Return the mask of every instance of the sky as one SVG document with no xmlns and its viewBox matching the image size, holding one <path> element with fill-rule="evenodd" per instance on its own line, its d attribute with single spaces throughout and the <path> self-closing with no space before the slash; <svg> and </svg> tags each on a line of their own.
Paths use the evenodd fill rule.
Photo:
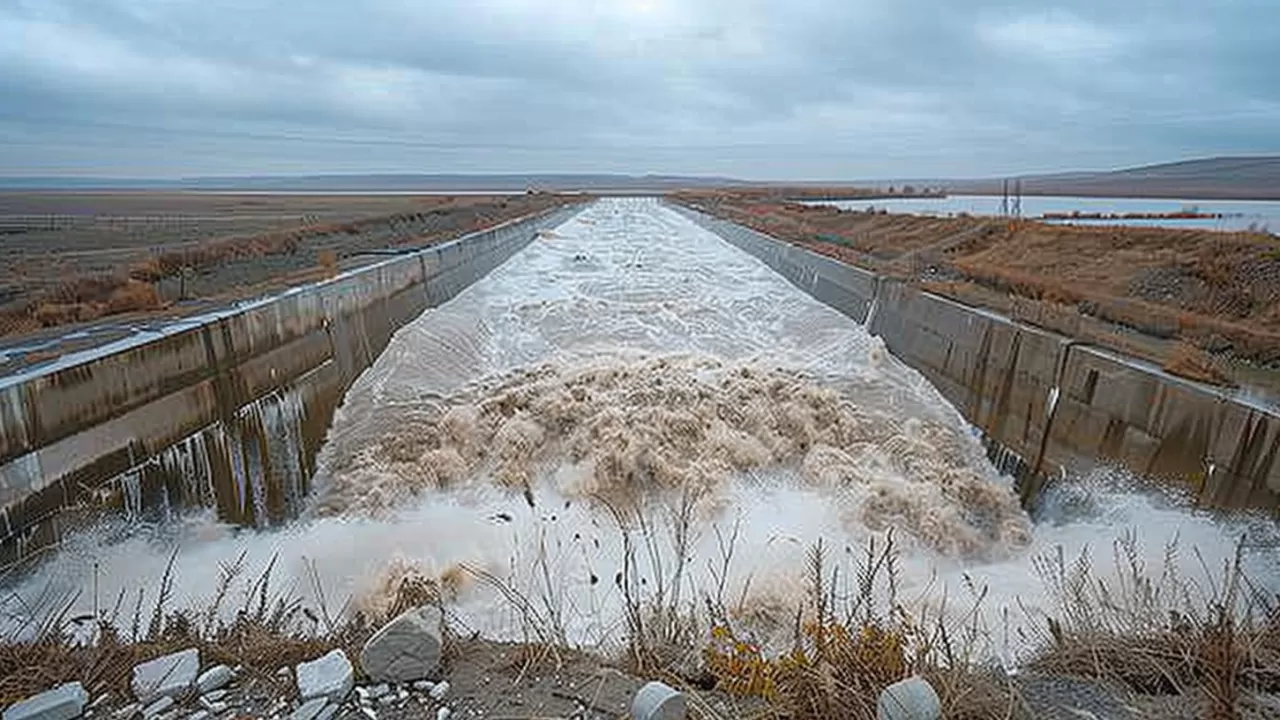
<svg viewBox="0 0 1280 720">
<path fill-rule="evenodd" d="M 602 172 L 716 175 L 776 180 L 994 176 L 1025 172 L 1113 168 L 1210 155 L 1276 154 L 1280 146 L 1280 0 L 1062 0 L 1050 3 L 974 0 L 27 0 L 0 0 L 0 176 L 64 175 L 169 178 L 199 175 L 382 172 Z"/>
</svg>

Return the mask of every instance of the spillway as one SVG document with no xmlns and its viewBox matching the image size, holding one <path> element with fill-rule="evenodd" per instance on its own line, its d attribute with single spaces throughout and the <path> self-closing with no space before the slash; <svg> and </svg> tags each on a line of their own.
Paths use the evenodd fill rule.
<svg viewBox="0 0 1280 720">
<path fill-rule="evenodd" d="M 241 529 L 197 511 L 154 526 L 110 525 L 77 535 L 17 588 L 15 598 L 76 589 L 86 609 L 124 589 L 157 583 L 176 547 L 176 599 L 195 604 L 215 593 L 219 565 L 244 554 L 247 567 L 263 567 L 277 557 L 274 582 L 315 602 L 316 580 L 331 604 L 384 609 L 404 579 L 423 578 L 446 585 L 458 625 L 496 637 L 521 637 L 529 619 L 500 588 L 531 600 L 573 644 L 608 651 L 624 639 L 627 592 L 672 598 L 696 615 L 708 597 L 765 640 L 782 641 L 791 630 L 791 609 L 805 598 L 806 557 L 821 540 L 845 594 L 852 594 L 868 543 L 893 540 L 900 554 L 895 599 L 910 610 L 967 611 L 967 599 L 983 593 L 982 620 L 997 656 L 1017 654 L 1014 626 L 1033 623 L 1045 589 L 1035 559 L 1092 553 L 1100 577 L 1111 567 L 1114 542 L 1134 537 L 1142 560 L 1158 568 L 1174 541 L 1187 549 L 1174 562 L 1215 567 L 1232 558 L 1239 536 L 1248 537 L 1250 570 L 1265 586 L 1280 587 L 1269 523 L 1246 515 L 1225 519 L 1189 510 L 1179 499 L 1145 490 L 1118 472 L 1102 470 L 1061 485 L 1046 498 L 1047 518 L 1034 524 L 1020 507 L 1010 479 L 992 467 L 973 428 L 920 374 L 893 357 L 865 327 L 805 294 L 760 262 L 653 199 L 600 200 L 533 242 L 487 276 L 398 330 L 380 357 L 355 381 L 335 413 L 302 514 L 279 529 Z M 10 603 L 3 608 L 11 622 L 21 611 Z"/>
</svg>

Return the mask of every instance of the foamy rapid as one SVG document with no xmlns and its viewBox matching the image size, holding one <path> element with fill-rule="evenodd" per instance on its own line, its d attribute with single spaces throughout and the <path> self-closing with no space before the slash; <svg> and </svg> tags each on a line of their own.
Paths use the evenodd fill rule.
<svg viewBox="0 0 1280 720">
<path fill-rule="evenodd" d="M 60 591 L 80 592 L 79 608 L 110 605 L 121 590 L 157 582 L 175 545 L 177 602 L 196 603 L 215 592 L 218 565 L 244 554 L 246 567 L 261 570 L 275 557 L 274 584 L 319 604 L 312 569 L 332 613 L 342 606 L 386 613 L 405 579 L 441 588 L 457 627 L 506 638 L 522 638 L 532 619 L 508 599 L 512 592 L 529 599 L 540 624 L 587 648 L 614 648 L 624 637 L 626 590 L 701 614 L 707 599 L 764 641 L 783 641 L 805 596 L 806 555 L 821 540 L 841 597 L 852 597 L 867 546 L 893 537 L 898 549 L 896 603 L 906 612 L 934 611 L 983 628 L 986 652 L 1014 656 L 1048 607 L 1032 559 L 1061 552 L 1069 560 L 1089 551 L 1101 581 L 1113 577 L 1112 542 L 1127 532 L 1139 535 L 1139 553 L 1153 568 L 1165 561 L 1167 543 L 1177 537 L 1186 551 L 1173 559 L 1193 575 L 1203 561 L 1214 568 L 1231 556 L 1240 533 L 1274 548 L 1272 525 L 1247 519 L 1226 522 L 1188 511 L 1182 504 L 1131 487 L 1107 471 L 1065 481 L 1049 495 L 1050 521 L 1033 526 L 1018 506 L 1008 479 L 997 476 L 963 418 L 916 372 L 902 365 L 859 325 L 818 303 L 755 260 L 652 200 L 599 201 L 448 302 L 407 325 L 349 391 L 321 455 L 314 499 L 307 514 L 280 531 L 243 531 L 193 515 L 156 528 L 106 529 L 77 538 L 18 587 L 0 622 L 9 626 Z M 1248 555 L 1254 579 L 1265 587 L 1279 587 L 1274 549 Z M 970 612 L 975 594 L 986 596 L 977 613 Z"/>
</svg>

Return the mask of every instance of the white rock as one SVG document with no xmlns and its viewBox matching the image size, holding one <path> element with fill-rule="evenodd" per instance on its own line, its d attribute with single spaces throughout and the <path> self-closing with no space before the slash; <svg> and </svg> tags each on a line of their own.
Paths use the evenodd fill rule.
<svg viewBox="0 0 1280 720">
<path fill-rule="evenodd" d="M 373 709 L 368 707 L 362 706 L 360 710 L 363 714 L 371 720 L 377 720 L 377 713 Z"/>
<path fill-rule="evenodd" d="M 137 699 L 145 704 L 162 696 L 174 696 L 186 691 L 196 680 L 199 668 L 199 655 L 197 649 L 192 648 L 158 658 L 134 667 L 131 686 Z"/>
<path fill-rule="evenodd" d="M 202 695 L 202 699 L 211 702 L 215 702 L 223 700 L 227 696 L 228 691 L 224 689 L 222 690 L 215 690 L 207 692 Z"/>
<path fill-rule="evenodd" d="M 420 680 L 412 683 L 412 687 L 416 690 L 422 692 L 430 692 L 434 686 L 433 682 L 426 680 Z"/>
<path fill-rule="evenodd" d="M 211 700 L 206 697 L 201 697 L 199 701 L 201 706 L 212 714 L 216 715 L 226 711 L 230 706 L 227 702 L 215 700 Z"/>
<path fill-rule="evenodd" d="M 206 710 L 202 709 L 195 712 L 188 716 L 186 720 L 209 720 L 211 714 Z"/>
<path fill-rule="evenodd" d="M 328 697 L 318 697 L 305 702 L 301 706 L 288 716 L 288 720 L 314 720 L 325 708 L 329 703 Z"/>
<path fill-rule="evenodd" d="M 429 693 L 434 700 L 439 701 L 445 697 L 450 688 L 448 681 L 441 681 L 432 688 Z"/>
<path fill-rule="evenodd" d="M 295 670 L 298 692 L 303 701 L 318 697 L 325 697 L 331 700 L 340 701 L 352 691 L 354 676 L 353 667 L 342 650 L 336 649 L 315 660 L 297 665 Z"/>
<path fill-rule="evenodd" d="M 99 707 L 113 696 L 109 691 L 99 696 L 89 705 L 89 709 L 93 710 Z"/>
<path fill-rule="evenodd" d="M 23 700 L 8 707 L 3 713 L 3 720 L 68 720 L 80 716 L 89 700 L 89 696 L 80 682 L 71 682 Z"/>
<path fill-rule="evenodd" d="M 202 694 L 221 689 L 228 685 L 233 680 L 234 674 L 230 667 L 223 665 L 217 665 L 200 674 L 196 682 L 198 690 Z"/>
<path fill-rule="evenodd" d="M 113 717 L 119 720 L 128 720 L 141 712 L 142 704 L 134 702 L 113 712 Z"/>
<path fill-rule="evenodd" d="M 441 646 L 440 628 L 442 617 L 438 608 L 424 606 L 407 612 L 397 617 L 382 628 L 369 639 L 362 650 L 360 657 L 361 668 L 372 678 L 379 681 L 406 682 L 423 678 L 437 672 L 441 657 Z"/>
<path fill-rule="evenodd" d="M 331 720 L 339 709 L 339 706 L 331 703 L 325 706 L 325 707 L 314 720 Z"/>
<path fill-rule="evenodd" d="M 174 707 L 176 701 L 170 696 L 163 696 L 143 709 L 143 714 L 145 718 L 153 718 L 162 714 Z"/>
<path fill-rule="evenodd" d="M 918 676 L 908 678 L 889 686 L 880 694 L 877 705 L 877 720 L 938 720 L 941 716 L 941 705 L 939 697 L 928 682 Z"/>
<path fill-rule="evenodd" d="M 437 710 L 436 716 L 437 720 L 448 720 L 451 715 L 451 710 L 447 707 L 442 707 Z"/>
<path fill-rule="evenodd" d="M 368 688 L 368 696 L 374 699 L 379 699 L 391 692 L 390 685 L 383 683 Z"/>
<path fill-rule="evenodd" d="M 632 720 L 684 720 L 687 715 L 687 699 L 685 695 L 662 683 L 654 681 L 647 684 L 638 690 L 632 701 Z"/>
</svg>

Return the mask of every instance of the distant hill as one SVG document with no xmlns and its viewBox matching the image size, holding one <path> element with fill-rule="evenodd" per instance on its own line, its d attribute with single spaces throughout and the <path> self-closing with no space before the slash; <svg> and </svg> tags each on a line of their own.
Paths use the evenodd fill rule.
<svg viewBox="0 0 1280 720">
<path fill-rule="evenodd" d="M 1022 176 L 1022 193 L 1038 195 L 1121 196 L 1162 197 L 1206 199 L 1253 199 L 1280 200 L 1280 156 L 1258 156 L 1254 157 L 1219 157 L 1198 159 L 1102 172 L 1076 172 Z M 934 182 L 953 192 L 997 194 L 1001 192 L 1001 181 L 997 179 L 977 180 L 945 180 Z"/>
<path fill-rule="evenodd" d="M 0 190 L 170 190 L 276 192 L 437 192 L 464 191 L 523 192 L 528 189 L 606 193 L 651 193 L 715 187 L 905 186 L 941 188 L 954 193 L 998 194 L 1001 190 L 1001 178 L 881 180 L 768 183 L 723 177 L 660 175 L 531 173 L 523 174 L 321 174 L 301 176 L 238 176 L 196 177 L 174 180 L 48 177 L 0 177 Z M 1061 194 L 1066 195 L 1280 200 L 1280 156 L 1257 156 L 1196 159 L 1127 169 L 1028 175 L 1022 176 L 1022 192 L 1031 195 Z"/>
<path fill-rule="evenodd" d="M 170 180 L 46 177 L 0 177 L 0 189 L 19 190 L 165 190 L 283 192 L 394 192 L 417 191 L 428 192 L 475 191 L 523 192 L 529 189 L 553 191 L 630 192 L 660 192 L 683 188 L 738 186 L 745 183 L 731 178 L 652 175 L 637 176 L 617 174 L 321 174 L 304 176 L 234 176 L 198 177 Z"/>
</svg>

